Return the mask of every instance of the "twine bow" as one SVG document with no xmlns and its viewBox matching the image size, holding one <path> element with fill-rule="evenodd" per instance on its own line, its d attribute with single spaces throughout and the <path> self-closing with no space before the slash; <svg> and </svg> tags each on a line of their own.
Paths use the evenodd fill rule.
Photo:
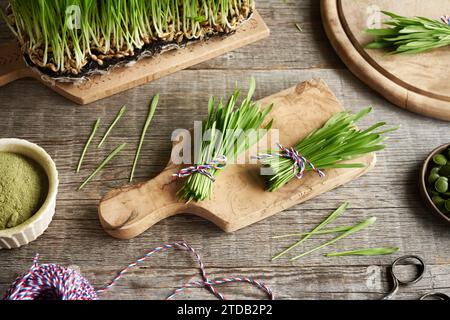
<svg viewBox="0 0 450 320">
<path fill-rule="evenodd" d="M 450 26 L 450 16 L 448 15 L 443 15 L 445 16 L 441 16 L 441 18 L 442 22 Z"/>
<path fill-rule="evenodd" d="M 222 155 L 211 161 L 210 163 L 202 165 L 197 165 L 181 169 L 181 170 L 173 175 L 174 177 L 179 178 L 183 178 L 188 177 L 196 173 L 202 174 L 208 178 L 213 182 L 215 182 L 215 178 L 209 170 L 223 170 L 226 166 L 227 158 Z"/>
<path fill-rule="evenodd" d="M 289 148 L 284 148 L 279 142 L 277 145 L 281 152 L 272 154 L 261 154 L 253 158 L 260 160 L 263 160 L 277 156 L 288 159 L 290 159 L 294 162 L 293 167 L 293 172 L 297 179 L 302 179 L 304 174 L 306 170 L 306 166 L 309 165 L 313 171 L 314 171 L 322 178 L 326 175 L 319 169 L 310 161 L 303 156 L 293 147 Z"/>
</svg>

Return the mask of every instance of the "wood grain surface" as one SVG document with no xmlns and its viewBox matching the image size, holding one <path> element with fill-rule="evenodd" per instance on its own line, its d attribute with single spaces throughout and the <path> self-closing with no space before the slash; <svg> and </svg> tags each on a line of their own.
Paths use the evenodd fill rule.
<svg viewBox="0 0 450 320">
<path fill-rule="evenodd" d="M 78 106 L 31 79 L 19 80 L 0 89 L 0 137 L 26 138 L 43 146 L 54 159 L 60 172 L 61 185 L 55 218 L 46 233 L 34 243 L 14 251 L 0 251 L 0 292 L 4 292 L 17 274 L 28 269 L 36 252 L 40 253 L 43 262 L 55 262 L 76 266 L 97 288 L 110 280 L 118 270 L 159 244 L 183 239 L 191 243 L 201 254 L 211 277 L 230 275 L 247 275 L 266 282 L 274 291 L 278 299 L 379 299 L 391 288 L 386 271 L 394 259 L 403 254 L 420 254 L 428 264 L 424 280 L 413 286 L 400 289 L 397 299 L 416 299 L 426 291 L 437 290 L 450 294 L 450 228 L 425 208 L 419 196 L 417 178 L 421 163 L 433 148 L 450 140 L 448 123 L 419 116 L 394 106 L 368 88 L 347 70 L 334 52 L 325 35 L 320 16 L 319 0 L 293 1 L 259 0 L 256 5 L 272 32 L 270 38 L 124 93 L 86 106 Z M 163 221 L 135 239 L 124 241 L 115 240 L 103 231 L 97 217 L 97 205 L 100 198 L 107 192 L 126 183 L 150 99 L 157 92 L 161 93 L 161 103 L 145 143 L 137 174 L 139 181 L 146 181 L 162 171 L 170 155 L 171 146 L 169 137 L 174 129 L 191 127 L 194 120 L 203 119 L 209 95 L 224 96 L 231 92 L 236 82 L 245 87 L 250 76 L 255 76 L 258 84 L 256 96 L 262 98 L 314 77 L 324 79 L 345 108 L 355 111 L 371 104 L 375 112 L 361 122 L 362 128 L 380 119 L 403 126 L 387 140 L 388 148 L 378 154 L 377 166 L 368 174 L 353 182 L 242 230 L 227 235 L 209 221 L 193 216 L 176 216 Z M 271 240 L 275 235 L 308 230 L 321 221 L 343 201 L 350 201 L 350 208 L 334 225 L 350 224 L 370 216 L 378 217 L 377 223 L 372 227 L 335 244 L 329 252 L 371 246 L 401 246 L 401 251 L 393 256 L 325 258 L 319 253 L 292 263 L 282 259 L 270 263 L 270 257 L 292 242 L 288 240 Z M 155 256 L 119 283 L 104 299 L 162 299 L 181 284 L 197 278 L 197 270 L 193 259 L 184 253 L 169 252 Z M 128 113 L 115 129 L 103 150 L 91 148 L 80 176 L 74 170 L 86 138 L 96 117 L 103 119 L 102 134 L 122 104 L 128 105 Z M 75 192 L 79 184 L 113 148 L 121 142 L 128 142 L 128 146 L 84 192 Z M 221 289 L 230 298 L 264 298 L 261 293 L 245 285 L 228 285 Z M 184 298 L 213 299 L 207 291 L 191 290 Z M 321 236 L 311 240 L 296 252 L 319 243 L 329 237 Z M 0 25 L 0 43 L 11 37 L 5 27 Z M 295 27 L 295 23 L 301 24 L 303 33 Z"/>
<path fill-rule="evenodd" d="M 372 50 L 363 48 L 366 44 L 372 42 L 374 38 L 363 31 L 368 28 L 378 28 L 385 27 L 382 22 L 388 18 L 379 11 L 384 10 L 407 16 L 422 16 L 435 19 L 450 11 L 450 1 L 435 0 L 429 1 L 403 0 L 399 1 L 377 0 L 352 1 L 348 0 L 322 0 L 322 8 L 324 24 L 331 42 L 338 53 L 352 72 L 371 87 L 379 92 L 388 99 L 399 106 L 418 113 L 444 120 L 450 120 L 450 83 L 447 79 L 447 71 L 450 67 L 448 56 L 449 48 L 442 48 L 418 54 L 412 54 L 388 55 L 386 50 Z"/>
</svg>

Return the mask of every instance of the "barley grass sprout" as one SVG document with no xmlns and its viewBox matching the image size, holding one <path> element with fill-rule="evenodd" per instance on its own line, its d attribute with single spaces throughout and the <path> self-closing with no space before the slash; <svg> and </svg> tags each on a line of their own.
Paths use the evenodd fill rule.
<svg viewBox="0 0 450 320">
<path fill-rule="evenodd" d="M 159 102 L 159 94 L 156 94 L 153 98 L 150 104 L 148 114 L 142 130 L 138 146 L 136 152 L 131 171 L 129 180 L 130 184 L 133 181 L 135 172 L 140 156 L 140 155 L 145 138 L 146 135 L 154 115 Z"/>
<path fill-rule="evenodd" d="M 76 173 L 79 173 L 86 154 L 89 147 L 100 125 L 101 121 L 101 120 L 99 117 L 94 124 L 90 135 L 89 136 L 87 142 L 86 142 L 82 152 L 76 169 Z"/>
<path fill-rule="evenodd" d="M 373 108 L 369 107 L 362 110 L 354 114 L 347 111 L 340 112 L 329 119 L 324 126 L 313 131 L 303 139 L 294 147 L 297 152 L 315 166 L 319 170 L 335 168 L 359 168 L 365 165 L 361 163 L 342 163 L 342 161 L 348 161 L 359 157 L 365 154 L 378 151 L 386 148 L 382 143 L 386 138 L 383 136 L 387 133 L 398 129 L 398 126 L 384 131 L 376 131 L 387 123 L 379 122 L 371 126 L 367 129 L 361 130 L 356 127 L 356 122 L 371 112 Z M 294 172 L 293 167 L 294 163 L 291 158 L 287 158 L 277 153 L 273 153 L 269 156 L 261 159 L 263 166 L 269 168 L 273 175 L 267 175 L 268 185 L 268 191 L 275 192 L 297 176 L 298 170 Z M 311 171 L 315 169 L 307 165 L 304 170 Z"/>
<path fill-rule="evenodd" d="M 325 254 L 326 257 L 332 257 L 351 256 L 368 256 L 383 255 L 387 255 L 395 253 L 401 249 L 398 247 L 383 247 L 381 248 L 374 248 L 358 249 L 340 252 L 336 252 Z"/>
<path fill-rule="evenodd" d="M 303 243 L 312 236 L 319 233 L 324 227 L 338 218 L 343 213 L 344 213 L 348 206 L 348 202 L 345 202 L 334 211 L 323 221 L 312 230 L 308 233 L 300 240 L 281 252 L 272 258 L 272 261 L 276 260 L 280 258 L 298 246 Z M 347 230 L 343 232 L 347 232 L 350 230 Z"/>
<path fill-rule="evenodd" d="M 126 143 L 123 143 L 114 149 L 102 162 L 84 181 L 79 187 L 77 191 L 81 191 L 97 174 L 101 172 L 106 165 L 118 154 L 119 154 L 126 145 Z"/>
</svg>

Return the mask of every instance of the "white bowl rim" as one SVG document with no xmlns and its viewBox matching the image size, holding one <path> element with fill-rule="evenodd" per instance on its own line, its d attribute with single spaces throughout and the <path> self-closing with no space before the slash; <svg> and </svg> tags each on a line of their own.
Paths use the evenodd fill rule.
<svg viewBox="0 0 450 320">
<path fill-rule="evenodd" d="M 59 182 L 58 177 L 58 172 L 55 163 L 48 153 L 41 147 L 34 143 L 23 139 L 11 138 L 0 138 L 0 153 L 1 151 L 1 147 L 7 145 L 18 145 L 29 149 L 31 153 L 38 154 L 45 159 L 46 163 L 50 168 L 50 173 L 46 172 L 48 180 L 48 191 L 46 199 L 39 210 L 31 217 L 19 225 L 12 228 L 8 228 L 0 231 L 0 237 L 4 237 L 9 238 L 13 237 L 43 217 L 55 204 L 57 195 Z M 37 162 L 40 166 L 44 168 L 42 161 L 39 161 L 31 156 L 27 156 Z"/>
</svg>

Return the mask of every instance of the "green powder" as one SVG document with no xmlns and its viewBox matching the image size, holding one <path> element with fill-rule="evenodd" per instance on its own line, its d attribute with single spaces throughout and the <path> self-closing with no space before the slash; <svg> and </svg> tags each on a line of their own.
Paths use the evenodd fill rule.
<svg viewBox="0 0 450 320">
<path fill-rule="evenodd" d="M 41 166 L 33 160 L 22 155 L 8 152 L 0 152 L 0 230 L 14 227 L 20 225 L 32 216 L 39 210 L 46 198 L 48 191 L 48 178 Z"/>
</svg>

